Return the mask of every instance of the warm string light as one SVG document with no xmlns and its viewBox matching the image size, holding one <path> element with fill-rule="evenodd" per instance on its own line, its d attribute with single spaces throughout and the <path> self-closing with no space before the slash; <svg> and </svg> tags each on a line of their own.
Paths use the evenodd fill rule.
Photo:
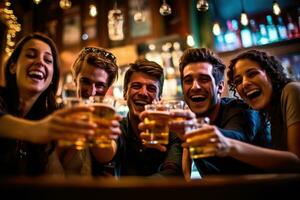
<svg viewBox="0 0 300 200">
<path fill-rule="evenodd" d="M 217 22 L 215 22 L 213 26 L 213 33 L 216 37 L 217 36 L 221 34 L 221 28 L 219 23 Z"/>
<path fill-rule="evenodd" d="M 21 31 L 21 23 L 20 25 L 17 21 L 17 17 L 14 15 L 13 10 L 12 10 L 9 8 L 11 4 L 10 2 L 6 2 L 5 4 L 5 8 L 0 8 L 0 18 L 3 18 L 3 20 L 6 24 L 8 28 L 7 33 L 6 39 L 6 43 L 5 52 L 10 56 L 14 48 L 15 44 L 16 33 Z"/>
</svg>

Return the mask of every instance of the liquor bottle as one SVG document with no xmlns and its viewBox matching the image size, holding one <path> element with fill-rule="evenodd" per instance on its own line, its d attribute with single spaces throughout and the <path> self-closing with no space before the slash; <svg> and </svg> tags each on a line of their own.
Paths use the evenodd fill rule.
<svg viewBox="0 0 300 200">
<path fill-rule="evenodd" d="M 287 26 L 288 36 L 290 39 L 293 38 L 299 37 L 299 29 L 296 23 L 295 24 L 291 16 L 288 14 L 287 16 L 288 22 Z"/>
<path fill-rule="evenodd" d="M 246 26 L 242 25 L 242 28 L 240 32 L 242 44 L 243 47 L 245 48 L 253 46 L 253 43 L 250 28 L 249 30 L 248 26 Z"/>
<path fill-rule="evenodd" d="M 227 20 L 227 30 L 224 36 L 226 47 L 226 49 L 230 51 L 230 50 L 234 50 L 235 49 L 240 48 L 239 38 L 236 32 L 233 27 L 232 22 L 233 21 Z"/>
<path fill-rule="evenodd" d="M 259 28 L 258 28 L 254 19 L 250 19 L 250 27 L 252 39 L 253 45 L 259 45 L 259 42 L 261 38 L 261 36 Z"/>
<path fill-rule="evenodd" d="M 261 35 L 259 42 L 260 45 L 268 44 L 269 42 L 268 34 L 265 24 L 259 24 L 260 35 Z"/>
<path fill-rule="evenodd" d="M 275 42 L 279 40 L 279 38 L 277 30 L 274 24 L 273 23 L 272 17 L 271 15 L 267 15 L 266 17 L 267 23 L 266 28 L 268 33 L 269 41 L 271 42 Z"/>
<path fill-rule="evenodd" d="M 278 29 L 279 36 L 281 40 L 285 40 L 288 39 L 288 34 L 287 29 L 285 25 L 281 16 L 278 16 L 277 31 Z"/>
</svg>

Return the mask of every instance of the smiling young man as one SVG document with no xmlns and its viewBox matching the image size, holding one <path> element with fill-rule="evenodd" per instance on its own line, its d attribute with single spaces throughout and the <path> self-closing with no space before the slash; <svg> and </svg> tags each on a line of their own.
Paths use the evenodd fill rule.
<svg viewBox="0 0 300 200">
<path fill-rule="evenodd" d="M 129 65 L 129 69 L 126 71 L 124 79 L 124 87 L 123 94 L 129 108 L 129 112 L 126 118 L 125 118 L 120 122 L 122 131 L 123 143 L 120 148 L 119 161 L 119 176 L 173 176 L 182 175 L 181 164 L 182 151 L 180 139 L 174 134 L 170 134 L 169 143 L 166 147 L 165 152 L 154 148 L 149 148 L 143 145 L 138 128 L 140 121 L 139 115 L 144 110 L 144 106 L 160 99 L 162 94 L 164 78 L 163 68 L 161 66 L 154 62 L 143 59 Z"/>
<path fill-rule="evenodd" d="M 270 139 L 265 132 L 268 132 L 267 128 L 261 125 L 258 117 L 258 113 L 250 109 L 248 105 L 239 100 L 231 98 L 221 98 L 221 95 L 224 89 L 224 74 L 225 66 L 219 58 L 211 51 L 205 48 L 192 48 L 185 51 L 180 60 L 180 73 L 184 98 L 191 111 L 195 113 L 197 117 L 210 117 L 210 125 L 209 127 L 213 134 L 217 135 L 221 134 L 227 137 L 249 143 L 256 144 L 263 146 L 269 144 Z M 254 171 L 251 167 L 231 158 L 223 157 L 214 157 L 202 159 L 196 159 L 195 163 L 200 173 L 204 174 L 219 173 L 244 173 Z M 188 136 L 189 142 L 187 142 L 197 146 L 197 142 L 200 146 L 201 141 L 198 135 L 194 135 Z M 218 144 L 217 140 L 217 147 L 219 152 L 228 150 L 225 142 Z M 199 133 L 199 135 L 204 133 Z"/>
</svg>

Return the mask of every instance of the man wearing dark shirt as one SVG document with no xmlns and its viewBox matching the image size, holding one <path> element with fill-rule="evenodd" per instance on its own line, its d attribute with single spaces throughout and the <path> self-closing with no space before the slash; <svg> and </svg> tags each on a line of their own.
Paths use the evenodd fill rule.
<svg viewBox="0 0 300 200">
<path fill-rule="evenodd" d="M 191 111 L 198 117 L 209 117 L 213 134 L 222 134 L 227 137 L 262 146 L 269 145 L 270 137 L 266 124 L 261 124 L 258 113 L 250 109 L 248 105 L 237 99 L 227 98 L 221 98 L 221 95 L 224 89 L 224 74 L 225 66 L 220 59 L 216 57 L 214 53 L 208 49 L 204 48 L 195 48 L 193 49 L 187 49 L 182 56 L 180 62 L 180 73 L 184 98 Z M 201 159 L 196 159 L 194 160 L 198 170 L 202 175 L 220 173 L 247 173 L 256 171 L 257 170 L 241 162 L 228 157 L 223 157 L 217 156 Z M 217 141 L 216 145 L 219 153 L 226 150 L 226 146 L 222 146 Z M 193 140 L 194 144 L 198 140 L 195 135 L 188 138 Z M 189 152 L 186 149 L 184 154 Z M 189 156 L 183 156 L 186 158 Z M 189 145 L 184 146 L 188 147 Z"/>
<path fill-rule="evenodd" d="M 119 123 L 122 131 L 122 141 L 118 148 L 117 167 L 119 176 L 173 176 L 182 175 L 182 169 L 181 165 L 182 151 L 180 139 L 176 135 L 171 133 L 169 139 L 169 144 L 161 150 L 143 145 L 138 128 L 140 121 L 139 114 L 143 111 L 146 104 L 150 104 L 154 100 L 160 100 L 163 88 L 164 77 L 163 68 L 159 65 L 157 63 L 146 60 L 137 60 L 135 63 L 131 64 L 125 75 L 124 82 L 124 92 L 123 90 L 124 97 L 127 102 L 129 108 L 129 112 L 126 118 L 125 118 Z"/>
</svg>

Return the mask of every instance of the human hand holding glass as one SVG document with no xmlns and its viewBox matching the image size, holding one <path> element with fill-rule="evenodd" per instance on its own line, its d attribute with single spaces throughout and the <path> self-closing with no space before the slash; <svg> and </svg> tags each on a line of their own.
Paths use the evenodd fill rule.
<svg viewBox="0 0 300 200">
<path fill-rule="evenodd" d="M 91 119 L 93 122 L 97 124 L 97 127 L 95 133 L 92 138 L 89 138 L 89 142 L 90 146 L 101 148 L 110 148 L 112 144 L 112 140 L 114 140 L 118 138 L 121 133 L 118 120 L 119 121 L 121 120 L 121 116 L 116 113 L 115 106 L 115 99 L 112 97 L 106 96 L 108 97 L 106 97 L 95 96 L 90 98 L 91 102 L 90 107 L 91 105 L 94 109 Z"/>
<path fill-rule="evenodd" d="M 184 147 L 189 147 L 189 152 L 192 159 L 195 159 L 208 157 L 215 156 L 218 150 L 219 146 L 218 147 L 219 143 L 218 137 L 218 133 L 215 132 L 219 130 L 215 126 L 209 125 L 209 124 L 209 120 L 206 116 L 205 118 L 199 118 L 194 126 L 189 129 L 191 130 L 186 130 L 185 138 L 186 142 L 181 145 Z"/>
</svg>

